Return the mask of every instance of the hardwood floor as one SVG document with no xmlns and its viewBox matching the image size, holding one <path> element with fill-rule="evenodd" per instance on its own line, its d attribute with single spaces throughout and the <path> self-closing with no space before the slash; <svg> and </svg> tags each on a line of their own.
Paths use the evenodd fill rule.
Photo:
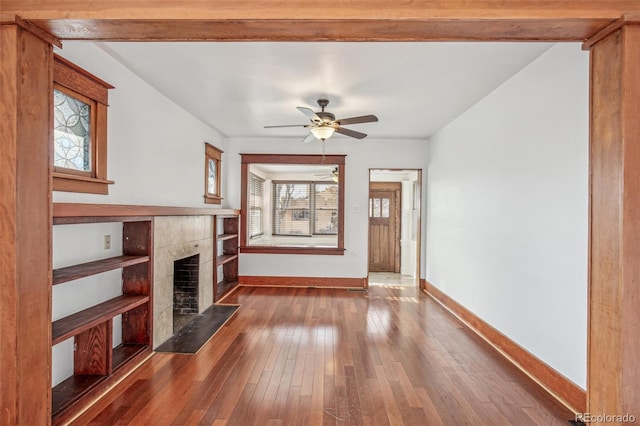
<svg viewBox="0 0 640 426">
<path fill-rule="evenodd" d="M 413 287 L 375 285 L 366 292 L 352 292 L 336 289 L 240 288 L 223 301 L 242 305 L 236 314 L 196 355 L 156 354 L 77 420 L 76 424 L 237 425 L 539 425 L 566 424 L 574 415 L 543 392 L 520 372 L 501 359 L 482 341 L 466 329 L 431 299 Z"/>
</svg>

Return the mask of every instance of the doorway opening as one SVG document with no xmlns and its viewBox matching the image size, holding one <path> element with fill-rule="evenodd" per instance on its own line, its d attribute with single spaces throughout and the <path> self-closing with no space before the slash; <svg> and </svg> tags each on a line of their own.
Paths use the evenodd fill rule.
<svg viewBox="0 0 640 426">
<path fill-rule="evenodd" d="M 372 285 L 418 286 L 420 275 L 421 237 L 421 170 L 413 169 L 370 169 L 369 178 L 368 227 L 368 282 Z"/>
</svg>

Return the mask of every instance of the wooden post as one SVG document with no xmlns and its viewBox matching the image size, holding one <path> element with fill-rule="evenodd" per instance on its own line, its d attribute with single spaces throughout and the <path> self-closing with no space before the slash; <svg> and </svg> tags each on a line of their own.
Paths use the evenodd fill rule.
<svg viewBox="0 0 640 426">
<path fill-rule="evenodd" d="M 50 132 L 52 114 L 52 77 L 53 54 L 51 44 L 17 23 L 0 25 L 0 50 L 2 57 L 0 64 L 0 339 L 0 424 L 45 425 L 51 422 L 51 221 Z"/>
<path fill-rule="evenodd" d="M 591 198 L 589 343 L 588 348 L 588 411 L 592 416 L 608 415 L 612 416 L 630 414 L 640 419 L 640 286 L 640 21 L 623 18 L 586 43 L 591 50 Z M 612 418 L 613 422 L 600 419 L 592 424 L 622 424 L 624 419 Z"/>
</svg>

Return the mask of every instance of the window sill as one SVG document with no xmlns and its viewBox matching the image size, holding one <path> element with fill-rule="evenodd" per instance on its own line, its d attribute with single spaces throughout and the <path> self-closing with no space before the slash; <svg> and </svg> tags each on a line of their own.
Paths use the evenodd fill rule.
<svg viewBox="0 0 640 426">
<path fill-rule="evenodd" d="M 204 198 L 204 202 L 207 204 L 221 204 L 223 198 L 216 196 L 209 195 L 205 195 Z"/>
<path fill-rule="evenodd" d="M 87 193 L 106 195 L 108 194 L 108 185 L 113 184 L 114 181 L 78 175 L 72 175 L 56 172 L 52 172 L 53 184 L 53 190 L 56 191 L 70 192 Z"/>
<path fill-rule="evenodd" d="M 331 247 L 291 246 L 244 246 L 240 248 L 240 253 L 251 253 L 274 254 L 301 254 L 324 255 L 344 255 L 345 248 Z"/>
</svg>

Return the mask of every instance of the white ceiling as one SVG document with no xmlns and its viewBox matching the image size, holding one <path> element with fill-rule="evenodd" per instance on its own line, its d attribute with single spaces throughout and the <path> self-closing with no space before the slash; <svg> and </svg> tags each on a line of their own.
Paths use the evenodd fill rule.
<svg viewBox="0 0 640 426">
<path fill-rule="evenodd" d="M 378 115 L 379 122 L 346 127 L 367 133 L 373 138 L 423 139 L 430 136 L 524 67 L 552 45 L 545 43 L 441 43 L 405 42 L 369 43 L 322 42 L 217 42 L 157 43 L 110 42 L 97 44 L 176 103 L 227 137 L 304 137 L 308 131 L 302 128 L 264 129 L 263 125 L 306 124 L 309 120 L 295 108 L 302 105 L 318 111 L 316 100 L 325 96 L 331 101 L 328 110 L 340 118 L 370 114 Z"/>
</svg>

